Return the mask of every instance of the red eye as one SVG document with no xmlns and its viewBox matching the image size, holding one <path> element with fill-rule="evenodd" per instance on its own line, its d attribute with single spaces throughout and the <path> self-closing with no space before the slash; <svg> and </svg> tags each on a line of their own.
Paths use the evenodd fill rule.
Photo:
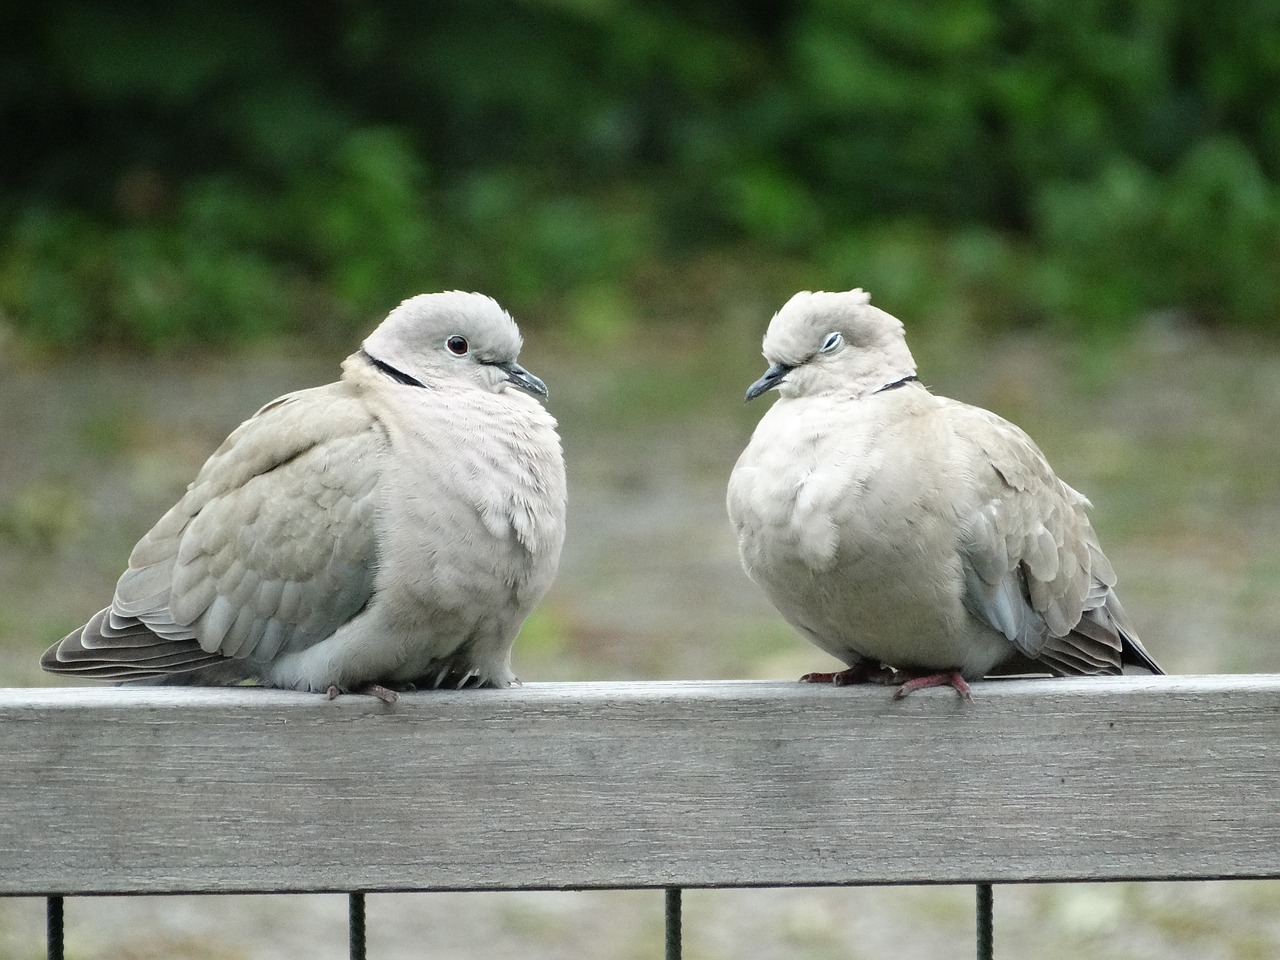
<svg viewBox="0 0 1280 960">
<path fill-rule="evenodd" d="M 447 349 L 456 356 L 462 356 L 466 354 L 469 348 L 468 340 L 461 336 L 455 335 L 448 338 L 446 342 Z"/>
</svg>

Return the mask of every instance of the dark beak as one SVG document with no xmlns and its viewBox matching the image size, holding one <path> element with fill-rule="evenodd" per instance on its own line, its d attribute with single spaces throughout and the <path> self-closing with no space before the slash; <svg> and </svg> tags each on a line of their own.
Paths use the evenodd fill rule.
<svg viewBox="0 0 1280 960">
<path fill-rule="evenodd" d="M 545 398 L 549 396 L 548 388 L 542 380 L 513 361 L 494 364 L 500 369 L 507 373 L 507 380 L 516 386 L 532 394 Z"/>
<path fill-rule="evenodd" d="M 794 365 L 789 365 L 782 363 L 776 363 L 769 367 L 763 376 L 749 387 L 746 393 L 744 402 L 752 400 L 771 389 L 779 385 L 790 372 L 795 369 Z"/>
</svg>

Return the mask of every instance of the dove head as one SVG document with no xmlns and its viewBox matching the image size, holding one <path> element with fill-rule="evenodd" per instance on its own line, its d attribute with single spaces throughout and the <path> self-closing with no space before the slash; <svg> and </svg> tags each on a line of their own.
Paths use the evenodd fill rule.
<svg viewBox="0 0 1280 960">
<path fill-rule="evenodd" d="M 763 341 L 763 353 L 771 367 L 747 392 L 747 401 L 775 388 L 784 398 L 838 392 L 863 396 L 914 378 L 917 368 L 905 340 L 904 327 L 899 320 L 870 304 L 870 296 L 860 288 L 845 292 L 801 292 L 792 297 L 773 317 Z"/>
<path fill-rule="evenodd" d="M 515 321 L 491 298 L 481 294 L 455 291 L 415 296 L 402 302 L 364 341 L 361 349 L 365 359 L 387 376 L 409 386 L 428 387 L 437 381 L 467 382 L 493 393 L 514 386 L 545 398 L 548 392 L 544 382 L 516 363 L 523 342 Z"/>
</svg>

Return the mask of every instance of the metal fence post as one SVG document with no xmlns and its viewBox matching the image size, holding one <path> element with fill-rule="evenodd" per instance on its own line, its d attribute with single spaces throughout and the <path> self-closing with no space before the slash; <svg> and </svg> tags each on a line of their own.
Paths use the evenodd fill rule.
<svg viewBox="0 0 1280 960">
<path fill-rule="evenodd" d="M 677 886 L 665 889 L 665 960 L 681 960 L 682 952 L 682 889 Z"/>
<path fill-rule="evenodd" d="M 64 902 L 62 896 L 48 896 L 46 908 L 47 918 L 47 954 L 48 960 L 64 960 Z"/>
<path fill-rule="evenodd" d="M 976 885 L 976 932 L 977 960 L 993 960 L 993 889 L 990 883 Z"/>
<path fill-rule="evenodd" d="M 349 952 L 350 960 L 366 960 L 365 894 L 360 892 L 351 892 L 349 896 Z"/>
</svg>

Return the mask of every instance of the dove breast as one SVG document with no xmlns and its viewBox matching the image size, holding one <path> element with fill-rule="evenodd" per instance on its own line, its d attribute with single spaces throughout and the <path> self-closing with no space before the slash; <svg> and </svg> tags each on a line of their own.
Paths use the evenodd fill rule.
<svg viewBox="0 0 1280 960">
<path fill-rule="evenodd" d="M 991 629 L 979 629 L 975 649 L 963 600 L 963 572 L 956 545 L 957 509 L 953 489 L 936 482 L 936 476 L 956 470 L 954 436 L 935 411 L 936 399 L 916 383 L 855 401 L 836 396 L 793 401 L 783 397 L 765 414 L 733 473 L 728 494 L 729 517 L 737 529 L 743 567 L 788 622 L 822 649 L 847 662 L 863 657 L 907 668 L 937 663 L 962 664 L 982 672 L 1007 652 L 1007 644 Z"/>
<path fill-rule="evenodd" d="M 429 389 L 378 394 L 369 401 L 386 433 L 378 505 L 379 557 L 373 605 L 333 637 L 277 665 L 272 673 L 284 685 L 296 685 L 341 651 L 359 672 L 376 674 L 392 682 L 429 686 L 461 682 L 473 675 L 483 684 L 505 686 L 513 680 L 509 651 L 522 622 L 552 584 L 564 538 L 565 476 L 555 421 L 535 399 L 511 390 L 496 394 L 478 388 L 446 391 Z"/>
</svg>

